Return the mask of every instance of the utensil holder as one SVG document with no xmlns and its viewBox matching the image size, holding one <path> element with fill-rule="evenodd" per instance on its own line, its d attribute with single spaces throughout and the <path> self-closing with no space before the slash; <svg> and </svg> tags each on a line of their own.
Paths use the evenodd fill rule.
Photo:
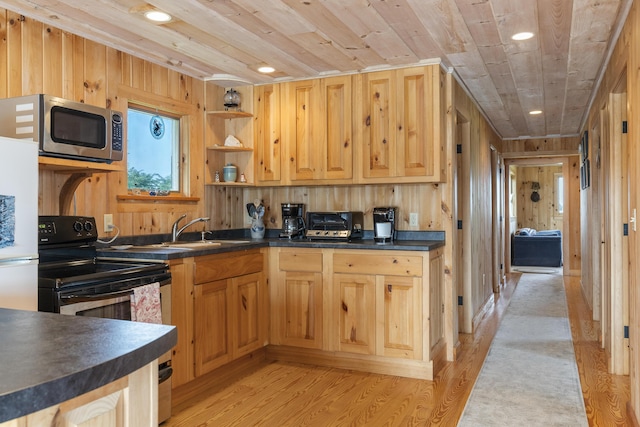
<svg viewBox="0 0 640 427">
<path fill-rule="evenodd" d="M 260 239 L 264 238 L 265 232 L 265 227 L 263 222 L 261 218 L 253 218 L 251 224 L 250 232 L 252 240 L 253 239 Z"/>
</svg>

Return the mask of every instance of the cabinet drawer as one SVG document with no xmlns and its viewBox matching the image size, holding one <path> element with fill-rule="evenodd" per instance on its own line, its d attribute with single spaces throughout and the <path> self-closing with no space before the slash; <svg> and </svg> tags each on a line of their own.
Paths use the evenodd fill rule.
<svg viewBox="0 0 640 427">
<path fill-rule="evenodd" d="M 263 271 L 263 253 L 257 252 L 231 252 L 223 254 L 210 255 L 196 258 L 194 283 L 198 284 L 240 276 Z"/>
<path fill-rule="evenodd" d="M 375 255 L 364 254 L 360 252 L 354 253 L 335 253 L 333 259 L 333 267 L 335 273 L 355 273 L 364 274 L 406 276 L 421 277 L 423 273 L 423 260 L 421 256 L 402 255 L 390 253 Z"/>
<path fill-rule="evenodd" d="M 312 252 L 298 251 L 296 252 L 281 252 L 279 256 L 279 270 L 282 271 L 318 272 L 323 272 L 323 254 L 320 252 Z"/>
</svg>

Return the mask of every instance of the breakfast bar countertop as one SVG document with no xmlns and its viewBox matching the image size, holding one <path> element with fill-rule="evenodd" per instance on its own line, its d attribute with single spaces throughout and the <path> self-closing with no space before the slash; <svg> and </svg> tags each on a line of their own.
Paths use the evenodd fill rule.
<svg viewBox="0 0 640 427">
<path fill-rule="evenodd" d="M 76 397 L 126 376 L 151 362 L 172 348 L 177 343 L 177 329 L 172 326 L 117 320 L 8 309 L 0 308 L 0 339 L 3 347 L 0 356 L 0 423 L 30 414 Z"/>
</svg>

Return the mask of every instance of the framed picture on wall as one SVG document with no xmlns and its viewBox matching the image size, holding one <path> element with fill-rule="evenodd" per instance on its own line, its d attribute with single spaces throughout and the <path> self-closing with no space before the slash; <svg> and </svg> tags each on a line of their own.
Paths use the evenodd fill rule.
<svg viewBox="0 0 640 427">
<path fill-rule="evenodd" d="M 591 187 L 590 186 L 590 161 L 591 160 L 587 159 L 583 162 L 583 164 L 585 171 L 585 188 Z"/>
<path fill-rule="evenodd" d="M 583 190 L 586 188 L 585 183 L 586 183 L 585 178 L 585 166 L 583 162 L 580 167 L 580 179 L 581 189 Z"/>
<path fill-rule="evenodd" d="M 585 130 L 581 138 L 579 149 L 582 158 L 581 159 L 584 163 L 588 158 L 589 145 L 588 136 L 588 131 Z"/>
</svg>

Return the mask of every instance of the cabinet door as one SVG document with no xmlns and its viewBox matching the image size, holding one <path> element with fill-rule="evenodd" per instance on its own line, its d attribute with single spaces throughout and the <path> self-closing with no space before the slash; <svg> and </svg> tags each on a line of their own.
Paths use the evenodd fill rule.
<svg viewBox="0 0 640 427">
<path fill-rule="evenodd" d="M 339 351 L 343 351 L 364 354 L 375 354 L 376 323 L 375 319 L 376 311 L 375 288 L 375 276 L 347 274 L 334 274 L 334 289 L 337 290 L 335 303 L 339 312 L 338 320 L 339 324 L 339 340 L 338 347 Z"/>
<path fill-rule="evenodd" d="M 436 181 L 440 179 L 441 142 L 440 137 L 442 131 L 440 115 L 445 113 L 441 111 L 441 81 L 440 67 L 436 66 L 400 69 L 396 71 L 397 79 L 397 176 L 402 177 L 413 177 L 420 178 L 424 181 Z"/>
<path fill-rule="evenodd" d="M 193 347 L 194 325 L 193 298 L 194 298 L 193 257 L 169 261 L 172 279 L 171 314 L 172 324 L 179 330 L 177 343 L 172 352 L 172 365 L 173 369 L 172 380 L 172 388 L 177 387 L 194 379 L 194 351 Z"/>
<path fill-rule="evenodd" d="M 232 290 L 228 280 L 220 280 L 195 286 L 194 310 L 195 324 L 195 340 L 194 344 L 195 358 L 195 373 L 196 377 L 204 374 L 230 361 L 231 353 L 229 334 L 231 320 L 230 315 L 231 294 Z"/>
<path fill-rule="evenodd" d="M 396 173 L 396 84 L 394 71 L 384 71 L 364 74 L 362 78 L 362 96 L 363 110 L 359 125 L 362 141 L 362 170 L 363 178 L 383 178 L 394 177 Z"/>
<path fill-rule="evenodd" d="M 232 279 L 233 293 L 233 316 L 234 320 L 231 324 L 233 337 L 233 359 L 262 347 L 264 340 L 262 329 L 264 312 L 264 308 L 261 303 L 264 291 L 262 287 L 262 273 L 255 273 Z"/>
<path fill-rule="evenodd" d="M 444 281 L 442 276 L 444 269 L 444 259 L 442 251 L 437 251 L 433 257 L 429 261 L 430 265 L 429 269 L 430 275 L 430 280 L 429 284 L 430 294 L 430 348 L 432 351 L 444 336 L 445 312 L 444 307 Z"/>
<path fill-rule="evenodd" d="M 321 179 L 334 181 L 338 180 L 348 182 L 353 179 L 353 137 L 352 114 L 352 91 L 351 76 L 337 76 L 321 80 L 322 100 L 323 133 L 324 139 L 320 145 L 322 149 L 321 158 L 322 162 L 320 166 L 322 174 Z"/>
<path fill-rule="evenodd" d="M 281 318 L 280 344 L 309 348 L 322 348 L 322 315 L 323 309 L 322 286 L 322 272 L 306 272 L 288 271 L 283 273 L 280 296 L 283 300 L 279 302 L 284 314 Z"/>
<path fill-rule="evenodd" d="M 315 79 L 296 82 L 286 83 L 286 102 L 283 108 L 283 117 L 287 123 L 286 141 L 289 145 L 288 166 L 290 181 L 311 180 L 322 177 L 320 168 L 322 152 L 322 146 L 324 142 L 320 80 Z"/>
<path fill-rule="evenodd" d="M 421 305 L 422 301 L 421 282 L 419 277 L 387 276 L 376 276 L 377 298 L 377 345 L 376 354 L 389 357 L 413 359 L 422 359 L 422 314 Z"/>
<path fill-rule="evenodd" d="M 281 135 L 280 98 L 280 85 L 274 84 L 270 85 L 258 86 L 254 88 L 254 114 L 255 118 L 254 133 L 255 131 L 254 141 L 256 164 L 256 184 L 272 185 L 279 184 L 282 179 L 282 168 L 281 164 L 283 151 Z"/>
</svg>

